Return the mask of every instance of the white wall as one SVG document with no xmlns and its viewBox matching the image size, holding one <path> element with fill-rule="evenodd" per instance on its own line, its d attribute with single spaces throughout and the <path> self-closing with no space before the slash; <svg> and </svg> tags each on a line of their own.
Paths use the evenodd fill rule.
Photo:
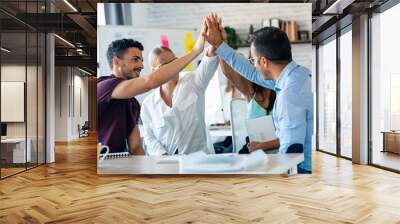
<svg viewBox="0 0 400 224">
<path fill-rule="evenodd" d="M 286 20 L 296 20 L 301 30 L 311 30 L 311 3 L 271 3 L 267 4 L 263 3 L 203 3 L 199 4 L 189 3 L 181 4 L 183 3 L 154 4 L 132 4 L 132 22 L 133 26 L 150 27 L 160 28 L 162 27 L 187 29 L 200 28 L 204 17 L 210 12 L 216 12 L 223 20 L 224 25 L 235 27 L 239 35 L 247 35 L 251 23 L 255 29 L 261 28 L 261 23 L 262 19 L 274 18 L 278 18 Z"/>
<path fill-rule="evenodd" d="M 55 86 L 55 122 L 56 126 L 55 131 L 55 141 L 68 141 L 68 130 L 67 119 L 69 115 L 68 112 L 69 105 L 68 102 L 69 98 L 68 93 L 69 84 L 68 67 L 56 67 Z"/>
<path fill-rule="evenodd" d="M 1 81 L 13 81 L 26 82 L 25 78 L 26 70 L 26 69 L 25 65 L 11 64 L 7 65 L 2 65 L 1 68 Z M 25 137 L 25 122 L 10 122 L 12 123 L 7 123 L 7 137 Z M 1 110 L 7 110 L 7 108 L 1 108 Z"/>
<path fill-rule="evenodd" d="M 1 81 L 9 81 L 26 82 L 25 78 L 27 70 L 29 75 L 34 73 L 36 76 L 36 67 L 30 66 L 25 67 L 25 65 L 11 64 L 6 65 L 1 65 Z M 25 127 L 26 122 L 7 122 L 7 137 L 25 137 Z M 28 96 L 27 103 L 29 104 L 36 99 L 36 89 L 27 89 L 35 92 L 28 92 L 27 95 Z M 33 114 L 27 113 L 28 122 L 30 122 L 35 118 L 36 123 L 36 114 L 32 117 Z M 9 108 L 1 108 L 1 110 L 6 110 Z M 34 105 L 30 105 L 36 107 L 36 103 Z M 29 129 L 32 125 L 28 125 Z M 36 85 L 36 80 L 33 84 Z M 30 80 L 29 84 L 32 84 Z"/>
<path fill-rule="evenodd" d="M 284 20 L 295 20 L 299 25 L 299 30 L 304 30 L 311 31 L 311 3 L 271 3 L 267 4 L 263 3 L 206 3 L 197 4 L 191 3 L 184 4 L 180 3 L 156 4 L 131 4 L 132 10 L 132 25 L 136 27 L 157 28 L 184 29 L 199 29 L 205 16 L 210 12 L 216 12 L 222 18 L 224 26 L 230 26 L 235 28 L 242 40 L 246 39 L 249 32 L 250 23 L 254 26 L 255 30 L 261 28 L 261 22 L 263 19 L 278 18 Z M 311 70 L 312 65 L 311 44 L 292 45 L 293 59 L 298 63 L 310 69 Z"/>
<path fill-rule="evenodd" d="M 1 68 L 1 81 L 18 81 L 25 82 L 25 76 L 26 72 L 25 69 L 26 69 L 25 65 L 11 64 L 7 65 L 2 65 Z M 28 68 L 29 70 L 29 65 Z"/>
<path fill-rule="evenodd" d="M 81 126 L 83 125 L 85 121 L 88 121 L 88 78 L 80 75 L 84 74 L 78 71 L 79 70 L 75 70 L 74 81 L 73 85 L 75 86 L 75 91 L 71 94 L 74 94 L 74 96 L 70 96 L 74 99 L 74 109 L 73 117 L 71 125 L 71 130 L 70 134 L 71 138 L 78 138 L 79 133 L 77 128 L 78 124 Z M 77 90 L 80 90 L 80 99 L 76 97 L 78 97 L 79 96 Z M 82 110 L 80 114 L 79 107 L 80 106 Z M 81 101 L 80 103 L 77 101 Z M 75 73 L 79 72 L 78 74 Z"/>
<path fill-rule="evenodd" d="M 55 138 L 56 141 L 67 141 L 79 138 L 78 137 L 78 124 L 83 125 L 85 121 L 88 121 L 88 78 L 84 76 L 84 74 L 75 68 L 67 67 L 56 67 L 56 75 L 55 108 L 56 129 Z M 77 98 L 79 88 L 81 96 L 80 98 L 81 102 L 78 102 L 79 98 Z M 78 104 L 81 104 L 82 114 L 80 114 Z"/>
<path fill-rule="evenodd" d="M 7 122 L 7 137 L 12 138 L 25 138 L 25 134 L 30 141 L 32 161 L 36 162 L 37 154 L 38 153 L 39 163 L 44 163 L 44 132 L 44 105 L 44 75 L 40 66 L 36 66 L 21 64 L 3 64 L 1 67 L 1 81 L 24 82 L 26 86 L 26 107 L 23 105 L 22 112 L 26 113 L 26 120 L 22 122 Z M 1 108 L 2 111 L 12 109 L 10 108 Z M 1 97 L 7 97 L 6 95 Z"/>
<path fill-rule="evenodd" d="M 223 20 L 223 25 L 234 27 L 244 41 L 249 33 L 249 26 L 252 24 L 256 30 L 260 28 L 262 19 L 278 18 L 285 20 L 294 20 L 298 22 L 299 26 L 299 30 L 308 30 L 311 38 L 311 3 L 271 3 L 267 4 L 263 3 L 203 3 L 199 4 L 191 3 L 165 3 L 161 4 L 153 3 L 136 3 L 130 4 L 132 15 L 132 27 L 138 28 L 155 29 L 169 29 L 196 30 L 200 30 L 204 17 L 210 12 L 216 12 Z M 311 44 L 298 44 L 292 46 L 293 57 L 295 61 L 311 70 L 312 65 Z M 108 64 L 104 58 L 98 57 L 98 61 L 100 66 Z M 98 46 L 108 46 L 109 42 L 103 41 L 99 38 Z M 118 32 L 114 30 L 109 31 L 114 33 L 106 34 L 115 36 Z M 143 46 L 148 49 L 155 46 Z M 99 16 L 104 16 L 104 14 L 99 12 Z M 101 26 L 105 22 L 99 21 Z M 104 72 L 103 68 L 98 74 Z M 145 69 L 149 66 L 145 63 Z M 121 29 L 126 28 L 121 25 Z M 144 55 L 145 59 L 148 56 Z"/>
</svg>

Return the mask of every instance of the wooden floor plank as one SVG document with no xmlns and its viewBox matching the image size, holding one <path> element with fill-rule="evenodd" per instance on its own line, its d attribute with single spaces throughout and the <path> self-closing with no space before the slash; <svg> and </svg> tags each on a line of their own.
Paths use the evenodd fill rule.
<svg viewBox="0 0 400 224">
<path fill-rule="evenodd" d="M 319 152 L 313 152 L 313 174 L 286 177 L 276 176 L 107 176 L 97 176 L 96 171 L 96 139 L 92 136 L 81 140 L 56 144 L 56 163 L 42 166 L 0 181 L 0 223 L 173 223 L 400 223 L 400 175 L 369 166 L 354 165 L 350 161 L 341 159 Z"/>
</svg>

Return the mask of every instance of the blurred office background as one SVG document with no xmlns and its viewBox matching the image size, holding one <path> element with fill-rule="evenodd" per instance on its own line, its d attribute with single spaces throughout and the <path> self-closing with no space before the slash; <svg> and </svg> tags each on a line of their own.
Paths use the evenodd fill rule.
<svg viewBox="0 0 400 224">
<path fill-rule="evenodd" d="M 96 106 L 95 102 L 96 84 L 96 3 L 84 2 L 73 4 L 67 1 L 31 0 L 1 0 L 0 5 L 0 39 L 1 53 L 0 58 L 1 122 L 0 167 L 0 179 L 4 178 L 30 169 L 46 163 L 51 163 L 55 161 L 55 144 L 80 139 L 82 128 L 86 122 L 95 131 Z"/>
</svg>

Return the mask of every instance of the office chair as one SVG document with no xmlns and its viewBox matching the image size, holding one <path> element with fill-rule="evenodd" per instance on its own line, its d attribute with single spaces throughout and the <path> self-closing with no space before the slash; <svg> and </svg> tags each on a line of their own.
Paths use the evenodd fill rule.
<svg viewBox="0 0 400 224">
<path fill-rule="evenodd" d="M 84 126 L 83 124 L 80 128 L 80 126 L 78 123 L 79 138 L 82 137 L 86 137 L 90 134 L 89 133 L 90 128 L 89 121 L 85 121 Z"/>
</svg>

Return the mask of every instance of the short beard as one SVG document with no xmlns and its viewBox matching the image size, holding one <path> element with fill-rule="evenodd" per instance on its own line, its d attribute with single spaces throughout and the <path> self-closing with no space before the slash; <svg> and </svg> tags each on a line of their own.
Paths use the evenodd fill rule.
<svg viewBox="0 0 400 224">
<path fill-rule="evenodd" d="M 128 80 L 132 79 L 134 77 L 129 76 L 129 72 L 127 72 L 125 68 L 125 64 L 122 62 L 120 67 L 120 71 L 124 77 Z"/>
</svg>

